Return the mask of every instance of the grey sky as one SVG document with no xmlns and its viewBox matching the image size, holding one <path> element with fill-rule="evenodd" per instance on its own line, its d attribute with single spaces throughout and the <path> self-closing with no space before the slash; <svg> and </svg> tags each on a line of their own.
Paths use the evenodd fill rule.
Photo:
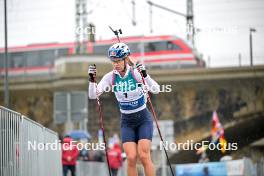
<svg viewBox="0 0 264 176">
<path fill-rule="evenodd" d="M 253 36 L 254 55 L 255 63 L 264 63 L 264 0 L 193 0 L 194 4 L 195 26 L 201 29 L 196 38 L 196 45 L 198 49 L 204 56 L 206 61 L 210 55 L 212 66 L 229 66 L 238 64 L 238 53 L 242 54 L 242 64 L 245 65 L 249 64 L 249 27 L 254 27 L 258 30 Z M 19 46 L 34 43 L 63 42 L 74 41 L 75 24 L 74 13 L 75 7 L 74 0 L 33 0 L 8 0 L 9 30 L 9 44 L 12 46 Z M 123 28 L 124 36 L 138 35 L 176 35 L 182 38 L 186 38 L 185 29 L 186 22 L 184 18 L 153 7 L 153 34 L 149 33 L 149 8 L 145 0 L 135 0 L 136 4 L 136 15 L 137 25 L 133 26 L 131 22 L 132 13 L 131 0 L 88 0 L 88 11 L 92 10 L 92 12 L 88 17 L 88 21 L 96 24 L 96 37 L 105 39 L 114 37 L 107 25 Z M 180 12 L 186 13 L 186 0 L 154 0 L 152 1 Z M 0 14 L 0 23 L 1 27 L 0 38 L 0 47 L 4 46 L 3 21 L 3 0 L 0 0 L 1 9 Z"/>
</svg>

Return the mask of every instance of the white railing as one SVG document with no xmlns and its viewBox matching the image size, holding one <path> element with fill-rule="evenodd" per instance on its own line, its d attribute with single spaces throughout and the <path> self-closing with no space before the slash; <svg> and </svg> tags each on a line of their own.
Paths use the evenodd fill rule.
<svg viewBox="0 0 264 176">
<path fill-rule="evenodd" d="M 4 107 L 0 106 L 0 176 L 62 176 L 61 150 L 52 148 L 47 145 L 48 143 L 53 144 L 56 146 L 59 146 L 58 134 L 50 130 L 24 116 L 17 112 L 11 110 Z"/>
</svg>

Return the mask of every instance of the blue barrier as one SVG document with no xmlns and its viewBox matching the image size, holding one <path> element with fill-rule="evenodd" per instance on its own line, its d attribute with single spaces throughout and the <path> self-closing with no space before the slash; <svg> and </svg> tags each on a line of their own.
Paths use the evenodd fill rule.
<svg viewBox="0 0 264 176">
<path fill-rule="evenodd" d="M 206 163 L 188 164 L 180 164 L 176 165 L 175 170 L 176 168 L 176 175 L 179 176 L 227 176 L 227 168 L 225 163 L 223 162 L 208 162 L 210 163 Z"/>
</svg>

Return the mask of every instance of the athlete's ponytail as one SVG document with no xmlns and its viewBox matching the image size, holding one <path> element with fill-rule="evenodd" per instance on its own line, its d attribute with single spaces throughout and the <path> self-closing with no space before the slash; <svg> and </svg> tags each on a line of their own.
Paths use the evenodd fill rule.
<svg viewBox="0 0 264 176">
<path fill-rule="evenodd" d="M 133 67 L 135 65 L 133 61 L 131 60 L 129 56 L 125 58 L 126 62 L 130 65 L 128 66 L 132 66 Z"/>
</svg>

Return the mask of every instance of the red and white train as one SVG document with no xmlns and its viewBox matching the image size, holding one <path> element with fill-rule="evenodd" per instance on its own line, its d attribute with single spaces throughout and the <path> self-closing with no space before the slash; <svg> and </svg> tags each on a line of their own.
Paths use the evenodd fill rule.
<svg viewBox="0 0 264 176">
<path fill-rule="evenodd" d="M 205 63 L 183 40 L 174 36 L 151 36 L 149 37 L 129 37 L 121 38 L 121 42 L 126 43 L 130 48 L 131 52 L 131 56 L 134 60 L 144 62 L 146 66 L 155 68 L 156 67 L 160 68 L 165 67 L 179 68 L 196 67 L 204 67 Z M 55 60 L 61 57 L 75 54 L 75 43 L 51 43 L 47 44 L 37 44 L 18 47 L 11 47 L 8 49 L 9 53 L 9 71 L 10 75 L 18 75 L 21 73 L 38 73 L 40 74 L 49 72 L 54 66 Z M 86 53 L 92 55 L 105 55 L 107 58 L 107 51 L 110 46 L 118 40 L 112 39 L 110 40 L 101 40 L 94 42 L 87 42 Z M 4 65 L 4 48 L 0 48 L 0 71 L 3 75 Z M 86 59 L 92 58 L 90 57 Z"/>
</svg>

